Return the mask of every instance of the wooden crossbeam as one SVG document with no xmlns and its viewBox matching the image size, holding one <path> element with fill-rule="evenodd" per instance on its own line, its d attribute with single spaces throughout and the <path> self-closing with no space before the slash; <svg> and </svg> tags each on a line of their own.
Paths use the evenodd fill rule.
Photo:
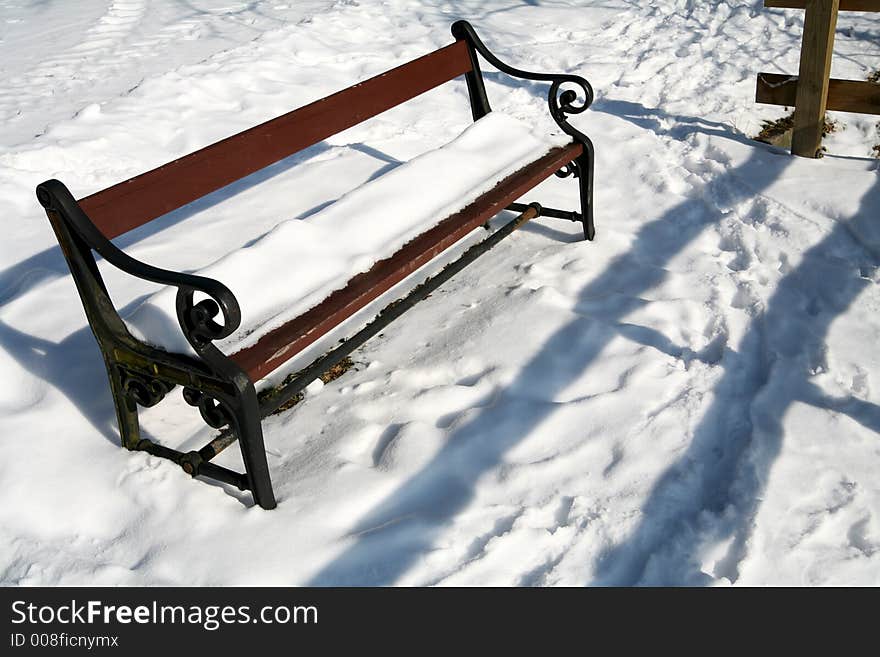
<svg viewBox="0 0 880 657">
<path fill-rule="evenodd" d="M 832 78 L 829 82 L 826 110 L 880 115 L 880 84 L 863 81 L 836 79 Z M 798 77 L 772 73 L 759 73 L 757 77 L 756 94 L 756 102 L 791 107 L 795 107 Z"/>
<path fill-rule="evenodd" d="M 865 81 L 829 79 L 838 11 L 880 12 L 880 0 L 764 0 L 764 7 L 805 9 L 804 32 L 801 46 L 799 72 L 797 76 L 763 73 L 758 74 L 756 85 L 756 102 L 794 106 L 794 111 L 791 152 L 804 157 L 819 157 L 826 109 L 869 114 L 880 114 L 880 85 Z"/>
<path fill-rule="evenodd" d="M 869 12 L 880 12 L 880 0 L 840 0 L 839 10 L 844 11 Z M 764 6 L 768 8 L 780 8 L 803 9 L 807 7 L 809 0 L 764 0 Z"/>
</svg>

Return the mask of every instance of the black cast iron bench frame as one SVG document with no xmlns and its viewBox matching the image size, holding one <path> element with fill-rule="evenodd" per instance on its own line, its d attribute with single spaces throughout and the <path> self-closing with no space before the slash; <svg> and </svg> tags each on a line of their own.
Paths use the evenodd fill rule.
<svg viewBox="0 0 880 657">
<path fill-rule="evenodd" d="M 193 476 L 203 476 L 252 492 L 255 503 L 267 510 L 276 507 L 262 436 L 261 421 L 299 394 L 305 387 L 460 270 L 531 218 L 545 216 L 582 222 L 586 240 L 594 237 L 592 197 L 594 155 L 591 141 L 568 122 L 568 115 L 582 113 L 593 101 L 593 90 L 584 78 L 574 75 L 525 72 L 502 63 L 483 44 L 469 23 L 460 20 L 451 27 L 456 42 L 371 79 L 221 141 L 141 175 L 79 200 L 57 179 L 39 184 L 36 197 L 45 209 L 67 261 L 107 369 L 123 446 L 172 460 Z M 474 121 L 491 112 L 477 54 L 502 72 L 519 79 L 550 82 L 548 101 L 552 119 L 573 139 L 501 181 L 495 188 L 416 238 L 304 314 L 260 338 L 256 344 L 227 356 L 213 344 L 237 330 L 241 320 L 238 300 L 224 284 L 209 278 L 165 270 L 137 261 L 115 246 L 111 240 L 160 216 L 457 77 L 464 74 Z M 518 216 L 383 310 L 371 322 L 285 382 L 269 396 L 258 398 L 255 383 L 479 226 L 506 209 L 518 212 Z M 95 252 L 123 272 L 151 282 L 177 287 L 176 308 L 179 325 L 197 357 L 163 351 L 134 338 L 116 310 L 96 264 Z M 153 407 L 178 385 L 187 403 L 197 407 L 206 423 L 221 432 L 203 448 L 184 453 L 140 437 L 137 406 Z M 573 176 L 579 181 L 580 213 L 513 202 L 551 175 Z M 240 446 L 246 473 L 239 473 L 210 462 L 213 457 L 237 440 Z M 194 294 L 208 297 L 195 303 Z"/>
</svg>

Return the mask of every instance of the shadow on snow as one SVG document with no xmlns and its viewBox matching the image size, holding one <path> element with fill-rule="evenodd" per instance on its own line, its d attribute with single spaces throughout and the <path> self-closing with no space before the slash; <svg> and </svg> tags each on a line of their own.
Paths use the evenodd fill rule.
<svg viewBox="0 0 880 657">
<path fill-rule="evenodd" d="M 853 262 L 850 255 L 864 246 L 852 236 L 871 229 L 866 225 L 876 221 L 880 200 L 880 178 L 863 198 L 856 216 L 837 224 L 825 238 L 805 252 L 799 265 L 783 276 L 765 307 L 756 310 L 737 351 L 728 350 L 722 361 L 724 373 L 714 389 L 715 398 L 695 430 L 688 447 L 660 477 L 643 506 L 641 520 L 628 539 L 601 556 L 593 584 L 628 585 L 644 583 L 656 585 L 697 585 L 713 579 L 701 571 L 697 554 L 703 541 L 730 541 L 726 554 L 714 566 L 713 576 L 736 581 L 770 470 L 783 445 L 783 418 L 794 403 L 801 402 L 843 414 L 875 432 L 880 432 L 880 407 L 852 396 L 830 397 L 811 381 L 812 376 L 827 370 L 825 344 L 832 321 L 845 312 L 863 290 L 875 284 L 868 274 L 877 268 L 877 257 L 864 247 L 859 262 Z"/>
<path fill-rule="evenodd" d="M 434 548 L 433 543 L 441 527 L 452 520 L 473 498 L 475 482 L 501 464 L 505 453 L 516 445 L 552 413 L 554 404 L 515 397 L 510 389 L 503 391 L 473 419 L 454 430 L 444 447 L 428 464 L 354 524 L 349 534 L 354 539 L 351 545 L 312 578 L 310 585 L 391 585 Z M 631 250 L 619 256 L 580 293 L 578 303 L 603 298 L 614 292 L 633 298 L 661 283 L 665 277 L 663 267 L 691 241 L 720 219 L 723 213 L 709 206 L 698 193 L 641 228 Z M 622 321 L 629 309 L 626 303 L 603 309 L 601 324 L 584 315 L 559 329 L 523 368 L 511 388 L 527 388 L 539 385 L 545 398 L 553 398 L 595 361 L 616 333 L 603 327 Z M 766 147 L 756 145 L 753 155 L 745 164 L 718 177 L 709 186 L 725 186 L 725 194 L 744 200 L 763 190 L 779 177 L 791 160 L 786 156 L 772 155 Z M 647 128 L 662 131 L 662 119 L 673 118 L 676 138 L 691 132 L 700 132 L 745 142 L 745 138 L 720 125 L 686 117 L 671 117 L 630 102 L 606 101 L 593 106 Z M 620 559 L 611 552 L 605 562 L 606 581 L 631 581 L 636 568 L 624 568 L 621 573 L 610 567 Z M 665 337 L 642 331 L 643 338 L 665 350 L 677 351 Z M 725 437 L 717 434 L 707 435 L 704 450 L 722 446 Z M 637 327 L 627 337 L 640 336 Z M 620 554 L 634 555 L 638 552 L 625 550 Z M 761 174 L 749 175 L 757 167 Z"/>
</svg>

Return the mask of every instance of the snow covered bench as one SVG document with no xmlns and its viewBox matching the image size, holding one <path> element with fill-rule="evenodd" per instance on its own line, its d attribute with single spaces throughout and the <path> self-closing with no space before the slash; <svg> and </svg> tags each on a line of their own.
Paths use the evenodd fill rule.
<svg viewBox="0 0 880 657">
<path fill-rule="evenodd" d="M 459 20 L 451 27 L 456 42 L 374 78 L 221 141 L 158 168 L 77 201 L 59 180 L 39 184 L 36 195 L 47 213 L 66 258 L 107 367 L 123 445 L 176 461 L 187 473 L 212 478 L 252 492 L 255 502 L 268 510 L 276 504 L 267 465 L 260 422 L 419 300 L 527 221 L 542 215 L 582 222 L 586 239 L 593 239 L 592 204 L 593 149 L 589 139 L 568 123 L 566 116 L 584 111 L 592 101 L 592 89 L 582 77 L 524 72 L 502 63 L 485 47 L 468 23 Z M 252 244 L 195 273 L 169 272 L 132 259 L 110 240 L 461 75 L 466 80 L 474 123 L 449 144 L 417 157 L 357 189 L 307 220 L 287 220 Z M 518 216 L 383 310 L 374 320 L 261 399 L 254 384 L 504 209 L 519 212 Z M 507 75 L 550 83 L 548 99 L 551 115 L 564 134 L 553 136 L 540 134 L 516 119 L 490 111 L 477 54 Z M 179 384 L 185 398 L 220 435 L 199 450 L 182 453 L 140 437 L 137 408 L 154 406 Z M 114 307 L 96 265 L 94 251 L 124 272 L 166 286 L 123 318 Z M 580 213 L 517 203 L 517 199 L 553 174 L 578 178 Z M 246 469 L 243 475 L 209 461 L 237 439 Z M 290 290 L 289 296 L 267 293 L 265 279 L 271 273 L 273 290 Z M 334 237 L 345 233 L 344 244 Z"/>
</svg>

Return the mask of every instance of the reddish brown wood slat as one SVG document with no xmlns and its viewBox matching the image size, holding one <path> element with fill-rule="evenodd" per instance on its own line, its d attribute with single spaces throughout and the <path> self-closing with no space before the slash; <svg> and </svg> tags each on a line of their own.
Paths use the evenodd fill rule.
<svg viewBox="0 0 880 657">
<path fill-rule="evenodd" d="M 340 132 L 471 70 L 471 63 L 465 41 L 457 42 L 332 95 L 225 139 L 143 174 L 81 199 L 79 203 L 89 217 L 107 237 L 111 239 Z"/>
<path fill-rule="evenodd" d="M 524 194 L 582 153 L 582 145 L 574 143 L 564 147 L 555 148 L 542 158 L 507 177 L 495 187 L 459 212 L 445 219 L 434 227 L 409 242 L 391 257 L 379 261 L 368 271 L 352 278 L 345 287 L 333 293 L 317 306 L 264 336 L 254 345 L 231 355 L 232 360 L 245 370 L 253 381 L 257 381 L 288 360 L 456 242 L 500 212 L 510 203 Z"/>
<path fill-rule="evenodd" d="M 829 82 L 826 110 L 853 112 L 865 114 L 880 114 L 880 85 L 866 81 L 846 80 L 831 78 Z M 794 107 L 796 101 L 797 87 L 797 76 L 769 73 L 760 73 L 757 78 L 756 89 L 756 102 Z"/>
</svg>

